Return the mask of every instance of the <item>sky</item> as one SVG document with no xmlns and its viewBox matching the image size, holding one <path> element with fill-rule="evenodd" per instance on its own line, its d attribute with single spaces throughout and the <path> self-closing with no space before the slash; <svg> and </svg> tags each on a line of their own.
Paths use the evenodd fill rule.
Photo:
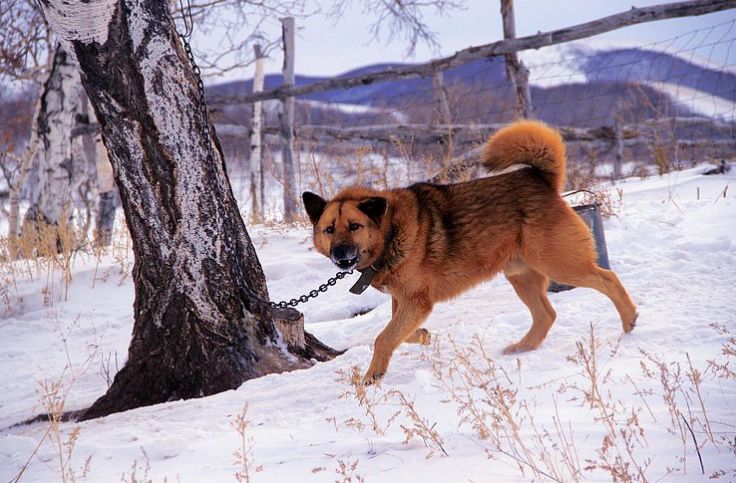
<svg viewBox="0 0 736 483">
<path fill-rule="evenodd" d="M 441 47 L 439 51 L 433 51 L 425 45 L 420 45 L 413 57 L 405 57 L 407 43 L 401 38 L 388 42 L 385 38 L 371 42 L 370 26 L 376 18 L 373 14 L 364 12 L 359 2 L 352 2 L 352 6 L 338 22 L 317 15 L 297 20 L 296 59 L 296 73 L 306 75 L 334 76 L 360 66 L 388 62 L 423 62 L 439 57 L 450 55 L 461 49 L 499 40 L 503 38 L 498 0 L 470 0 L 462 10 L 453 10 L 443 17 L 428 9 L 425 18 L 431 30 L 435 31 Z M 515 0 L 515 10 L 517 37 L 558 29 L 593 20 L 630 9 L 633 1 L 609 0 Z M 736 9 L 702 16 L 652 22 L 620 29 L 593 38 L 597 40 L 625 41 L 643 44 L 664 40 L 695 30 L 736 19 Z M 230 73 L 227 77 L 210 78 L 208 83 L 251 77 L 253 68 L 247 67 Z M 275 50 L 266 64 L 266 72 L 279 72 L 282 64 L 280 50 Z M 717 48 L 713 53 L 716 60 L 727 58 L 727 45 Z M 642 7 L 663 3 L 662 0 L 639 0 L 634 5 Z"/>
</svg>

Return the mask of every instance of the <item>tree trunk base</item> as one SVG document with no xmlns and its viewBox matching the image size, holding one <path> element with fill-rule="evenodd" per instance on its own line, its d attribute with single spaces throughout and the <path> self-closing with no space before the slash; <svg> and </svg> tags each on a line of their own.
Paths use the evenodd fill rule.
<svg viewBox="0 0 736 483">
<path fill-rule="evenodd" d="M 321 342 L 311 334 L 304 330 L 304 319 L 303 314 L 293 308 L 281 309 L 273 309 L 273 316 L 275 325 L 281 334 L 290 352 L 309 360 L 315 360 L 319 362 L 330 360 L 339 355 L 343 354 L 345 350 L 340 351 L 331 348 Z"/>
<path fill-rule="evenodd" d="M 164 347 L 172 348 L 176 353 L 186 347 L 187 331 L 166 334 L 167 341 L 152 342 L 158 334 L 149 334 L 147 356 L 130 359 L 115 377 L 113 383 L 106 393 L 89 408 L 81 413 L 79 419 L 86 420 L 105 416 L 112 413 L 175 400 L 208 396 L 227 390 L 236 389 L 247 380 L 269 374 L 309 368 L 315 363 L 330 360 L 345 352 L 332 349 L 304 330 L 304 319 L 301 313 L 293 309 L 273 309 L 273 319 L 289 351 L 297 357 L 296 361 L 287 359 L 278 347 L 261 348 L 256 356 L 245 341 L 242 345 L 213 345 L 193 349 L 182 362 L 181 354 L 169 354 Z M 192 325 L 190 330 L 195 330 L 199 325 Z M 177 358 L 175 365 L 170 363 Z"/>
</svg>

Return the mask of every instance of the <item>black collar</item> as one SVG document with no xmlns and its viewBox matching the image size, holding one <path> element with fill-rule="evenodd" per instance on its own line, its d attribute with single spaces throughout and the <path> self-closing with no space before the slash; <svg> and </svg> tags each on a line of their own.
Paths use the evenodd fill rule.
<svg viewBox="0 0 736 483">
<path fill-rule="evenodd" d="M 390 224 L 384 243 L 383 253 L 369 266 L 361 270 L 360 269 L 361 275 L 354 285 L 348 290 L 352 293 L 358 295 L 362 294 L 368 287 L 377 273 L 387 265 L 387 253 L 394 240 L 395 233 L 394 232 L 393 224 Z"/>
</svg>

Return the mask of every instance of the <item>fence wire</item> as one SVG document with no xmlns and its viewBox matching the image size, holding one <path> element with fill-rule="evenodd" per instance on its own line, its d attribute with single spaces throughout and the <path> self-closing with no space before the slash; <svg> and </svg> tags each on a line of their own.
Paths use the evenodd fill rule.
<svg viewBox="0 0 736 483">
<path fill-rule="evenodd" d="M 534 117 L 556 126 L 586 129 L 601 128 L 602 139 L 569 143 L 571 162 L 608 163 L 615 157 L 613 133 L 616 123 L 624 125 L 624 159 L 642 164 L 684 167 L 697 162 L 736 158 L 736 23 L 735 19 L 649 43 L 640 44 L 591 40 L 520 52 L 520 57 L 528 69 Z M 422 127 L 444 125 L 437 100 L 438 93 L 430 76 L 383 82 L 354 88 L 317 93 L 297 98 L 295 124 L 297 147 L 303 151 L 302 158 L 307 159 L 310 152 L 331 152 L 343 144 L 347 155 L 365 147 L 378 151 L 386 149 L 397 155 L 447 157 L 447 145 L 439 146 L 434 138 L 411 137 L 411 130 L 395 131 L 402 145 L 399 149 L 384 136 L 374 137 L 377 127 L 407 126 Z M 484 131 L 484 126 L 506 123 L 516 119 L 515 94 L 505 75 L 504 58 L 500 56 L 476 61 L 443 72 L 444 86 L 455 131 L 451 156 L 457 156 L 486 139 L 491 130 Z M 337 143 L 333 134 L 307 139 L 304 135 L 314 125 L 362 134 Z M 278 122 L 279 101 L 267 101 L 265 125 L 275 133 Z M 273 153 L 277 151 L 278 136 L 271 136 L 266 143 Z"/>
</svg>

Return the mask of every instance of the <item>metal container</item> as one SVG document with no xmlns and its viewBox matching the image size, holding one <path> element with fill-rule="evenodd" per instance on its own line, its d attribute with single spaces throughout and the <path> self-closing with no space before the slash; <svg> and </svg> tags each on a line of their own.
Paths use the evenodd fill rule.
<svg viewBox="0 0 736 483">
<path fill-rule="evenodd" d="M 573 209 L 583 220 L 591 230 L 594 238 L 597 254 L 597 265 L 602 268 L 606 269 L 610 269 L 610 265 L 608 256 L 602 217 L 599 209 L 600 203 L 582 205 L 573 207 Z M 551 279 L 547 290 L 550 292 L 559 292 L 571 289 L 575 287 L 558 283 Z"/>
</svg>

